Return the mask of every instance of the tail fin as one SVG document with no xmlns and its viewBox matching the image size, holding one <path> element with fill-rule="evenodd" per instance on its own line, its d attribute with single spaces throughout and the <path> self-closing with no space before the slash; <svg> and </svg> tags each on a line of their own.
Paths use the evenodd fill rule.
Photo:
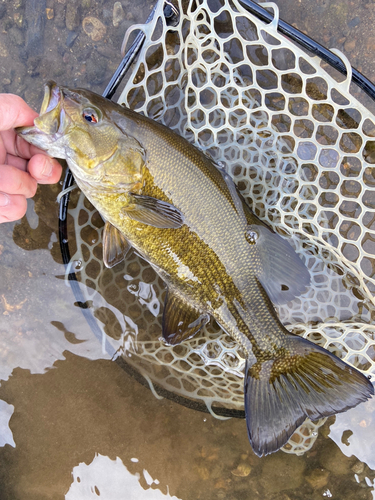
<svg viewBox="0 0 375 500">
<path fill-rule="evenodd" d="M 267 455 L 280 449 L 307 417 L 314 420 L 347 410 L 369 399 L 374 393 L 374 388 L 370 381 L 360 372 L 347 364 L 331 353 L 305 339 L 290 334 L 286 339 L 286 344 L 280 357 L 250 364 L 250 359 L 246 362 L 245 381 L 245 408 L 249 440 L 254 451 L 259 456 Z"/>
</svg>

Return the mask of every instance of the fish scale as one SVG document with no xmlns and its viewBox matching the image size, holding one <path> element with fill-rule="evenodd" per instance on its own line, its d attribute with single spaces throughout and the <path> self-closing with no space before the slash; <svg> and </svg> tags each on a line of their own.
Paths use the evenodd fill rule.
<svg viewBox="0 0 375 500">
<path fill-rule="evenodd" d="M 250 271 L 254 256 L 249 256 L 249 246 L 245 239 L 245 228 L 239 215 L 236 211 L 227 186 L 219 172 L 212 167 L 212 163 L 199 151 L 194 150 L 194 154 L 189 154 L 190 144 L 175 134 L 171 134 L 170 147 L 162 146 L 164 160 L 160 159 L 160 146 L 161 138 L 149 137 L 146 130 L 141 129 L 136 135 L 142 138 L 147 154 L 147 167 L 153 178 L 153 182 L 164 192 L 169 191 L 169 201 L 183 211 L 187 225 L 200 236 L 224 263 L 227 269 L 230 270 L 232 279 L 242 281 L 240 276 L 235 276 L 236 271 L 247 267 Z M 219 218 L 215 224 L 215 232 L 212 231 L 212 219 L 217 218 L 220 211 Z M 143 189 L 143 193 L 149 194 L 147 182 Z M 176 150 L 181 154 L 171 156 L 171 150 Z M 212 181 L 218 189 L 214 194 L 212 188 Z"/>
</svg>

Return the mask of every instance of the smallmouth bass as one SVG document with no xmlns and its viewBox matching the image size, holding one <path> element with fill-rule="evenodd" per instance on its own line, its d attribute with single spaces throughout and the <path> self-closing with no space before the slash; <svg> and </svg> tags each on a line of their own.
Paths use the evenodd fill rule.
<svg viewBox="0 0 375 500">
<path fill-rule="evenodd" d="M 31 126 L 18 129 L 20 136 L 56 157 L 66 159 L 80 188 L 106 221 L 103 238 L 103 259 L 109 268 L 121 261 L 132 246 L 148 261 L 167 284 L 168 290 L 164 307 L 162 327 L 164 340 L 172 346 L 193 336 L 208 322 L 210 315 L 240 345 L 246 357 L 244 392 L 246 418 L 249 440 L 254 451 L 259 457 L 274 452 L 284 445 L 297 427 L 308 417 L 313 420 L 345 411 L 370 398 L 375 393 L 372 384 L 363 374 L 324 349 L 289 332 L 280 322 L 273 305 L 285 303 L 304 292 L 310 281 L 308 270 L 288 242 L 275 233 L 252 213 L 230 177 L 202 152 L 164 126 L 87 90 L 63 88 L 50 81 L 46 88 L 40 115 Z"/>
</svg>

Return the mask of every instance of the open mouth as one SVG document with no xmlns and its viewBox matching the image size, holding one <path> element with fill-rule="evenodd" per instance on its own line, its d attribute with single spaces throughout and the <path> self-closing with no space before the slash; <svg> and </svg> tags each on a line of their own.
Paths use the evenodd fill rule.
<svg viewBox="0 0 375 500">
<path fill-rule="evenodd" d="M 50 81 L 45 84 L 44 92 L 44 96 L 40 111 L 40 115 L 47 113 L 57 107 L 62 99 L 62 94 L 60 89 L 54 81 Z"/>
<path fill-rule="evenodd" d="M 70 120 L 65 111 L 64 106 L 64 99 L 63 92 L 54 81 L 49 81 L 44 88 L 44 96 L 39 116 L 35 118 L 33 126 L 16 128 L 17 133 L 27 141 L 44 150 L 49 151 L 51 147 L 65 132 L 69 124 Z"/>
<path fill-rule="evenodd" d="M 40 112 L 40 116 L 35 119 L 34 122 L 35 127 L 41 131 L 49 135 L 53 135 L 64 130 L 66 122 L 66 114 L 63 105 L 63 94 L 61 90 L 54 81 L 49 81 L 45 86 L 44 97 Z"/>
</svg>

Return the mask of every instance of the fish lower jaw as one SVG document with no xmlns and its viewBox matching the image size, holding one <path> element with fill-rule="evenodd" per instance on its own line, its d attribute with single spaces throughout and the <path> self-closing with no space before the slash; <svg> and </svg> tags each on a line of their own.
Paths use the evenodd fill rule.
<svg viewBox="0 0 375 500">
<path fill-rule="evenodd" d="M 58 141 L 59 137 L 57 137 L 45 134 L 34 126 L 32 127 L 28 127 L 28 130 L 25 126 L 25 131 L 18 134 L 29 143 L 33 145 L 46 152 L 49 156 L 65 160 L 66 156 L 63 150 L 56 142 Z"/>
</svg>

